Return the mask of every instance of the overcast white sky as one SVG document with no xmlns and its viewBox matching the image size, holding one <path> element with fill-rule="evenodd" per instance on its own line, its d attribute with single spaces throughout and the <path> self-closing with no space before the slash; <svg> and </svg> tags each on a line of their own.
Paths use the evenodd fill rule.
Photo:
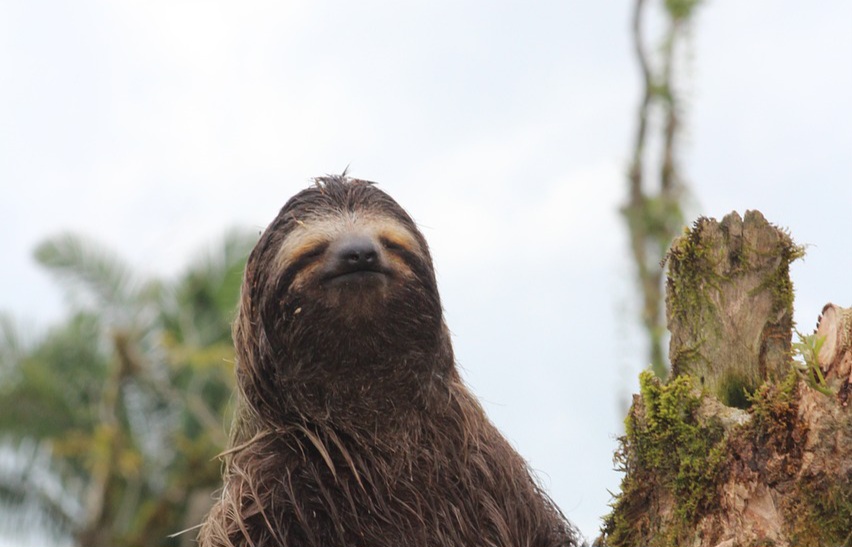
<svg viewBox="0 0 852 547">
<path fill-rule="evenodd" d="M 625 172 L 640 87 L 628 36 L 630 2 L 540 1 L 216 1 L 0 0 L 0 307 L 37 329 L 63 316 L 62 295 L 30 259 L 33 247 L 44 238 L 67 229 L 97 238 L 152 275 L 175 275 L 194 254 L 235 224 L 263 229 L 287 198 L 316 176 L 349 168 L 352 175 L 377 181 L 414 216 L 431 244 L 459 363 L 493 419 L 535 468 L 561 508 L 591 538 L 620 479 L 610 463 L 626 394 L 634 389 L 646 355 L 635 324 L 631 266 L 618 209 L 626 194 Z M 809 330 L 824 302 L 852 305 L 852 4 L 848 0 L 796 1 L 791 0 L 709 1 L 701 10 L 691 39 L 683 165 L 694 195 L 693 215 L 721 216 L 731 210 L 759 209 L 809 247 L 807 258 L 794 267 L 799 327 Z"/>
</svg>

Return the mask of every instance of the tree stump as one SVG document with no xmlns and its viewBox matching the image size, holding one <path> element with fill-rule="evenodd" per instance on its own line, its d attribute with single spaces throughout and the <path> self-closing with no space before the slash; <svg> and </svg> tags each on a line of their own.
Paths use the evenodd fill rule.
<svg viewBox="0 0 852 547">
<path fill-rule="evenodd" d="M 687 233 L 674 241 L 668 255 L 669 272 L 666 289 L 666 307 L 668 326 L 671 333 L 670 356 L 673 375 L 689 374 L 725 404 L 745 408 L 748 397 L 766 379 L 783 377 L 789 369 L 793 315 L 793 289 L 789 277 L 789 263 L 802 255 L 802 249 L 794 244 L 788 234 L 767 222 L 759 211 L 746 211 L 744 220 L 734 211 L 719 221 L 701 217 Z"/>
<path fill-rule="evenodd" d="M 801 252 L 786 233 L 769 224 L 759 212 L 751 211 L 742 219 L 734 212 L 720 222 L 701 218 L 670 250 L 667 301 L 673 373 L 666 383 L 646 371 L 640 378 L 641 394 L 635 396 L 625 423 L 626 431 L 613 461 L 625 475 L 596 545 L 613 547 L 769 547 L 852 546 L 852 413 L 848 404 L 852 374 L 852 310 L 829 304 L 823 310 L 815 333 L 798 344 L 804 363 L 793 359 L 791 344 L 793 294 L 787 267 Z"/>
</svg>

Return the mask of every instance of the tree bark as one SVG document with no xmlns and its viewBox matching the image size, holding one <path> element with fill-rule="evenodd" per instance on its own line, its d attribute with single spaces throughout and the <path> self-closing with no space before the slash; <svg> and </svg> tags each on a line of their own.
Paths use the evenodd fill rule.
<svg viewBox="0 0 852 547">
<path fill-rule="evenodd" d="M 852 415 L 848 403 L 852 373 L 852 310 L 829 304 L 823 310 L 816 331 L 796 345 L 804 362 L 793 360 L 791 343 L 793 294 L 788 264 L 802 253 L 786 232 L 768 223 L 759 212 L 751 211 L 742 219 L 734 212 L 720 222 L 703 218 L 674 243 L 668 257 L 667 308 L 673 376 L 665 383 L 644 372 L 626 422 L 626 433 L 614 460 L 625 476 L 597 544 L 606 546 L 775 547 L 852 545 Z"/>
</svg>

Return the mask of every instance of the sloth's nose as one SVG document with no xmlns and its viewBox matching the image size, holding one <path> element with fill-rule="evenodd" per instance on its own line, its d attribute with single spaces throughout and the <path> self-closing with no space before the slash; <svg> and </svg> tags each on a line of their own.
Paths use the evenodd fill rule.
<svg viewBox="0 0 852 547">
<path fill-rule="evenodd" d="M 378 241 L 374 238 L 364 234 L 346 234 L 335 240 L 330 246 L 327 261 L 323 273 L 323 278 L 329 282 L 345 281 L 346 283 L 362 281 L 384 279 L 388 273 Z"/>
<path fill-rule="evenodd" d="M 378 263 L 378 249 L 372 238 L 361 235 L 352 235 L 336 242 L 336 247 L 335 257 L 338 262 L 338 267 L 351 270 L 371 269 Z"/>
</svg>

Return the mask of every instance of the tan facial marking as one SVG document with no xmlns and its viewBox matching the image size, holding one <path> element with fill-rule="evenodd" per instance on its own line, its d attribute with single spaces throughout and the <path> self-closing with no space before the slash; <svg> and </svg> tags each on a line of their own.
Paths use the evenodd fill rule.
<svg viewBox="0 0 852 547">
<path fill-rule="evenodd" d="M 420 248 L 419 244 L 409 231 L 400 226 L 396 222 L 391 222 L 381 227 L 382 228 L 378 233 L 379 238 L 415 254 L 420 254 Z"/>
</svg>

